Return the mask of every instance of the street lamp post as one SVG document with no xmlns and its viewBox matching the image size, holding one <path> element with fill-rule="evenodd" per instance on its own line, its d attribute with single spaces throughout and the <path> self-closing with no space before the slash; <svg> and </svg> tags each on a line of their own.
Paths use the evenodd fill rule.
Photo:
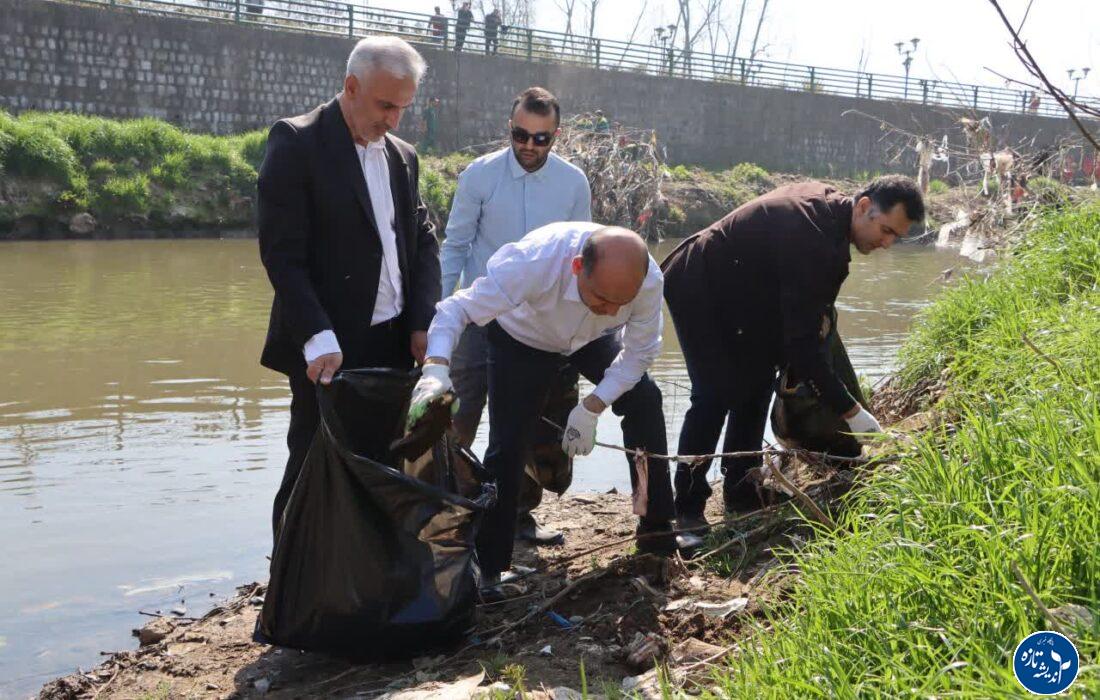
<svg viewBox="0 0 1100 700">
<path fill-rule="evenodd" d="M 906 42 L 900 41 L 896 42 L 895 45 L 899 55 L 903 56 L 902 64 L 905 72 L 904 95 L 904 99 L 908 99 L 909 77 L 910 69 L 913 59 L 913 55 L 916 51 L 920 40 L 917 36 L 908 41 L 912 48 L 906 48 Z"/>
<path fill-rule="evenodd" d="M 1080 75 L 1075 75 L 1078 71 L 1078 69 L 1068 69 L 1067 72 L 1069 78 L 1074 81 L 1074 88 L 1073 99 L 1076 99 L 1078 94 L 1078 86 L 1080 81 L 1086 78 L 1091 69 L 1090 67 L 1083 67 L 1080 69 Z"/>
</svg>

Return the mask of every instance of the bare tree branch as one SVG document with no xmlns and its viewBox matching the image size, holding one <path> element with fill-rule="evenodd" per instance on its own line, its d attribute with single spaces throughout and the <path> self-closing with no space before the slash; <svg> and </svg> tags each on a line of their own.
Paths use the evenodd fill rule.
<svg viewBox="0 0 1100 700">
<path fill-rule="evenodd" d="M 758 21 L 749 58 L 755 60 L 758 41 L 761 29 L 763 25 L 768 5 L 768 0 L 764 0 L 764 2 Z"/>
<path fill-rule="evenodd" d="M 748 0 L 741 0 L 741 4 L 736 32 L 734 41 L 730 51 L 730 55 L 731 61 L 735 58 L 739 44 L 745 12 Z"/>
<path fill-rule="evenodd" d="M 1082 122 L 1076 112 L 1083 107 L 1051 83 L 1028 48 L 1010 22 L 997 0 L 989 0 L 1013 38 L 1013 47 L 1018 57 L 1028 71 L 1042 82 L 1045 87 L 1045 92 L 1056 100 L 1086 139 L 1095 149 L 1100 150 L 1100 143 Z M 1082 111 L 1093 112 L 1091 108 Z"/>
</svg>

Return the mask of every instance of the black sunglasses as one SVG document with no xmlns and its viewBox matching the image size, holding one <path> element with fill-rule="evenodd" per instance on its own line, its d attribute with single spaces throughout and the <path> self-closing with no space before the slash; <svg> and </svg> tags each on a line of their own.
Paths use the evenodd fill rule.
<svg viewBox="0 0 1100 700">
<path fill-rule="evenodd" d="M 533 140 L 535 146 L 542 147 L 548 146 L 553 141 L 553 133 L 544 131 L 533 133 L 533 134 L 522 128 L 518 127 L 512 127 L 511 134 L 513 141 L 519 144 L 526 144 L 529 140 Z"/>
</svg>

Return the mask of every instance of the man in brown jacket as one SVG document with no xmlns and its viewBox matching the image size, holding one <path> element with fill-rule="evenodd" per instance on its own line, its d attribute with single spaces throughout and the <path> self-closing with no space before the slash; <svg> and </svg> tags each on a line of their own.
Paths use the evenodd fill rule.
<svg viewBox="0 0 1100 700">
<path fill-rule="evenodd" d="M 848 273 L 851 244 L 863 255 L 891 245 L 924 217 L 924 204 L 917 183 L 900 175 L 877 178 L 853 198 L 817 181 L 782 187 L 741 206 L 721 220 L 685 240 L 663 261 L 664 291 L 692 383 L 691 402 L 683 423 L 678 454 L 711 454 L 729 414 L 723 452 L 760 450 L 777 369 L 787 365 L 826 405 L 844 418 L 853 433 L 881 432 L 877 420 L 857 403 L 830 367 L 828 350 L 819 338 L 822 319 Z M 710 463 L 678 464 L 675 480 L 677 509 L 681 527 L 701 526 L 704 507 L 711 491 L 706 478 Z M 728 512 L 750 510 L 761 506 L 755 490 L 744 478 L 749 469 L 762 463 L 758 457 L 723 460 L 725 506 Z"/>
</svg>

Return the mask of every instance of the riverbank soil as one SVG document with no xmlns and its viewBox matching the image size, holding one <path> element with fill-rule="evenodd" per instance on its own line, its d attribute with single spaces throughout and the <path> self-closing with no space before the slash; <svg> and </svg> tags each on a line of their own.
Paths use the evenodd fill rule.
<svg viewBox="0 0 1100 700">
<path fill-rule="evenodd" d="M 592 697 L 632 690 L 644 696 L 659 695 L 662 681 L 680 686 L 706 684 L 711 667 L 736 650 L 752 627 L 749 623 L 782 596 L 798 573 L 781 568 L 775 554 L 781 548 L 798 548 L 812 537 L 812 530 L 771 477 L 758 484 L 768 506 L 754 513 L 726 517 L 717 498 L 712 498 L 707 515 L 714 528 L 694 560 L 658 558 L 634 554 L 634 519 L 629 495 L 584 493 L 548 500 L 536 511 L 540 521 L 567 534 L 564 546 L 540 549 L 519 545 L 516 563 L 536 570 L 510 586 L 511 599 L 481 607 L 470 646 L 402 663 L 361 665 L 325 655 L 270 647 L 252 642 L 252 632 L 263 600 L 264 584 L 240 586 L 237 594 L 200 619 L 162 617 L 135 631 L 138 648 L 113 654 L 97 667 L 56 680 L 42 689 L 41 698 L 128 698 L 376 696 L 404 691 L 419 693 L 399 697 L 440 697 L 448 685 L 467 680 L 454 697 L 466 697 L 472 688 L 499 697 L 574 697 L 584 688 Z M 827 511 L 837 507 L 837 498 L 849 490 L 867 465 L 826 466 L 793 462 L 784 473 Z"/>
</svg>

